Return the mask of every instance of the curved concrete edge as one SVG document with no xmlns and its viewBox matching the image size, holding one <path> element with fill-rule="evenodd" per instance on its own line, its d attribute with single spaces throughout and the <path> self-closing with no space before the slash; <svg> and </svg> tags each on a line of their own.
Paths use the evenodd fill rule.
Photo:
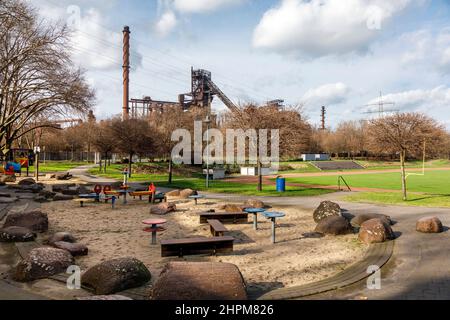
<svg viewBox="0 0 450 320">
<path fill-rule="evenodd" d="M 361 260 L 353 264 L 344 270 L 335 275 L 323 280 L 317 282 L 299 286 L 274 290 L 260 297 L 258 300 L 293 300 L 313 296 L 319 294 L 344 288 L 359 282 L 369 277 L 370 275 L 367 271 L 370 266 L 377 266 L 381 269 L 392 258 L 395 242 L 395 240 L 383 243 L 371 245 L 366 253 L 365 257 Z"/>
</svg>

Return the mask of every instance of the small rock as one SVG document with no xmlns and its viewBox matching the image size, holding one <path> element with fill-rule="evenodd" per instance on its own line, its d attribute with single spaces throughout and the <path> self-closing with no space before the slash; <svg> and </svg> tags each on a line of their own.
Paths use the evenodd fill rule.
<svg viewBox="0 0 450 320">
<path fill-rule="evenodd" d="M 84 244 L 66 242 L 62 241 L 58 241 L 60 242 L 55 242 L 51 245 L 56 248 L 68 251 L 71 255 L 75 257 L 78 256 L 84 256 L 88 255 L 88 250 L 87 246 L 83 245 Z"/>
<path fill-rule="evenodd" d="M 3 175 L 1 176 L 0 177 L 0 182 L 4 184 L 7 183 L 12 183 L 16 182 L 17 178 L 15 175 Z"/>
<path fill-rule="evenodd" d="M 47 241 L 51 245 L 57 242 L 61 242 L 76 243 L 76 238 L 71 234 L 67 232 L 58 232 L 51 236 Z"/>
<path fill-rule="evenodd" d="M 443 232 L 443 225 L 439 218 L 435 217 L 426 217 L 419 220 L 418 220 L 416 225 L 416 229 L 418 232 L 427 233 L 439 233 Z"/>
<path fill-rule="evenodd" d="M 320 204 L 318 208 L 314 211 L 313 216 L 315 222 L 318 223 L 322 220 L 332 216 L 341 216 L 341 210 L 340 206 L 336 203 L 329 201 L 325 201 Z"/>
<path fill-rule="evenodd" d="M 191 189 L 183 189 L 185 190 L 181 190 L 180 193 L 179 197 L 183 199 L 187 199 L 192 196 L 197 195 L 198 195 L 198 192 Z"/>
<path fill-rule="evenodd" d="M 348 220 L 343 217 L 339 216 L 329 216 L 328 218 L 322 219 L 316 227 L 315 232 L 327 235 L 342 235 L 349 234 L 353 232 L 353 228 L 350 224 Z"/>
<path fill-rule="evenodd" d="M 264 203 L 264 202 L 261 201 L 256 199 L 248 199 L 244 204 L 245 207 L 248 208 L 264 208 L 266 207 Z"/>
<path fill-rule="evenodd" d="M 53 201 L 69 201 L 74 199 L 74 196 L 61 194 L 57 194 L 53 197 Z"/>
<path fill-rule="evenodd" d="M 219 207 L 219 210 L 223 210 L 228 213 L 237 213 L 244 212 L 245 207 L 243 206 L 233 205 L 227 204 Z"/>
<path fill-rule="evenodd" d="M 29 229 L 27 228 L 12 226 L 13 227 L 8 227 L 1 229 L 0 230 L 0 242 L 27 242 L 34 241 L 36 237 L 36 234 Z"/>
<path fill-rule="evenodd" d="M 55 175 L 56 180 L 68 180 L 72 179 L 73 176 L 69 173 L 68 172 L 64 173 L 59 173 Z"/>
<path fill-rule="evenodd" d="M 134 258 L 122 258 L 103 262 L 87 270 L 82 276 L 81 280 L 82 284 L 95 290 L 95 294 L 100 295 L 108 295 L 144 285 L 151 280 L 151 276 L 150 272 L 142 262 Z"/>
<path fill-rule="evenodd" d="M 359 240 L 367 244 L 378 243 L 386 242 L 385 241 L 394 239 L 395 237 L 394 233 L 390 225 L 387 224 L 380 219 L 372 219 L 367 221 L 362 224 L 359 233 Z"/>
<path fill-rule="evenodd" d="M 174 190 L 172 191 L 171 191 L 167 193 L 166 194 L 167 197 L 180 197 L 180 190 Z"/>
<path fill-rule="evenodd" d="M 66 272 L 68 267 L 75 264 L 74 258 L 68 251 L 55 248 L 45 247 L 44 247 L 31 250 L 27 257 L 19 263 L 15 270 L 14 279 L 20 282 L 27 282 L 45 278 L 61 273 Z"/>
<path fill-rule="evenodd" d="M 176 211 L 177 209 L 176 205 L 173 203 L 163 203 L 156 205 L 152 206 L 150 210 L 150 214 L 159 215 L 165 215 Z"/>
<path fill-rule="evenodd" d="M 36 183 L 36 181 L 32 178 L 26 178 L 19 181 L 18 185 L 23 186 L 28 186 L 35 185 Z"/>
<path fill-rule="evenodd" d="M 35 211 L 9 214 L 6 219 L 4 226 L 5 227 L 17 226 L 27 228 L 35 232 L 39 232 L 40 233 L 48 231 L 48 218 L 47 214 L 37 210 Z"/>
</svg>

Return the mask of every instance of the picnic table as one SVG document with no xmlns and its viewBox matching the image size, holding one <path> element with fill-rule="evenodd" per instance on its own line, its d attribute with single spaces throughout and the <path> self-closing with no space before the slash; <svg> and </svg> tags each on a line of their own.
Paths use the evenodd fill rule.
<svg viewBox="0 0 450 320">
<path fill-rule="evenodd" d="M 99 194 L 95 193 L 92 193 L 88 194 L 80 194 L 78 197 L 81 199 L 94 199 L 98 202 L 99 202 L 100 196 Z"/>
<path fill-rule="evenodd" d="M 142 223 L 150 227 L 145 228 L 144 231 L 153 233 L 152 234 L 151 246 L 152 245 L 156 245 L 157 243 L 157 233 L 165 231 L 165 230 L 161 225 L 167 224 L 167 220 L 163 219 L 147 219 L 149 220 L 144 220 Z"/>
<path fill-rule="evenodd" d="M 275 244 L 276 242 L 276 219 L 278 218 L 282 218 L 286 216 L 284 213 L 278 212 L 264 212 L 263 214 L 266 218 L 271 220 L 272 222 L 272 243 Z"/>
<path fill-rule="evenodd" d="M 253 214 L 254 216 L 254 230 L 258 230 L 258 214 L 263 213 L 267 211 L 267 209 L 261 208 L 246 208 L 244 211 L 250 214 Z"/>
<path fill-rule="evenodd" d="M 198 205 L 198 201 L 199 199 L 203 199 L 206 197 L 203 195 L 192 195 L 194 196 L 190 196 L 189 198 L 195 200 L 195 205 Z"/>
</svg>

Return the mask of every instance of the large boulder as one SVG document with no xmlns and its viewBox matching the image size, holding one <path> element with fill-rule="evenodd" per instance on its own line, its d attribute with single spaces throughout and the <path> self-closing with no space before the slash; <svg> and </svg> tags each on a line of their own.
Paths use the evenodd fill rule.
<svg viewBox="0 0 450 320">
<path fill-rule="evenodd" d="M 78 256 L 84 256 L 88 255 L 88 247 L 82 244 L 78 243 L 73 243 L 61 241 L 57 242 L 55 242 L 51 245 L 56 248 L 68 251 L 71 255 L 75 257 Z"/>
<path fill-rule="evenodd" d="M 388 225 L 392 225 L 393 223 L 390 217 L 386 215 L 381 214 L 369 213 L 366 213 L 355 216 L 351 221 L 352 225 L 356 226 L 360 226 L 365 222 L 374 219 L 381 219 L 384 223 Z"/>
<path fill-rule="evenodd" d="M 66 272 L 67 268 L 75 263 L 73 256 L 68 251 L 55 248 L 45 247 L 44 247 L 31 250 L 27 257 L 17 265 L 14 275 L 14 280 L 21 282 L 27 282 L 50 277 L 57 274 Z"/>
<path fill-rule="evenodd" d="M 328 218 L 322 219 L 316 227 L 315 232 L 327 235 L 344 235 L 349 234 L 353 232 L 353 228 L 347 219 L 341 216 L 329 216 Z"/>
<path fill-rule="evenodd" d="M 180 190 L 172 190 L 174 191 L 167 192 L 166 195 L 168 197 L 180 197 Z"/>
<path fill-rule="evenodd" d="M 248 199 L 244 204 L 245 207 L 248 208 L 265 208 L 265 206 L 264 202 L 261 201 L 256 199 Z"/>
<path fill-rule="evenodd" d="M 139 287 L 146 284 L 151 280 L 151 276 L 150 272 L 142 262 L 134 258 L 121 258 L 103 262 L 89 269 L 83 274 L 81 280 L 82 284 L 93 289 L 97 295 L 109 295 L 129 289 Z"/>
<path fill-rule="evenodd" d="M 435 217 L 424 217 L 417 221 L 416 228 L 417 232 L 428 233 L 439 233 L 443 232 L 443 225 L 439 218 Z"/>
<path fill-rule="evenodd" d="M 70 188 L 62 190 L 61 191 L 62 194 L 65 195 L 74 196 L 78 196 L 80 193 L 80 189 L 77 187 L 73 188 Z"/>
<path fill-rule="evenodd" d="M 324 219 L 325 219 L 329 217 L 336 216 L 336 217 L 341 216 L 341 210 L 340 206 L 336 203 L 329 201 L 323 201 L 315 211 L 314 210 L 313 217 L 315 222 L 318 223 Z"/>
<path fill-rule="evenodd" d="M 190 189 L 183 189 L 185 190 L 181 190 L 180 193 L 179 197 L 183 199 L 187 199 L 192 196 L 197 195 L 198 195 L 198 192 L 194 190 Z"/>
<path fill-rule="evenodd" d="M 53 197 L 53 201 L 69 201 L 74 199 L 75 197 L 71 195 L 57 194 Z"/>
<path fill-rule="evenodd" d="M 18 185 L 23 186 L 31 186 L 36 184 L 36 181 L 32 178 L 26 178 L 19 181 Z"/>
<path fill-rule="evenodd" d="M 21 227 L 11 226 L 13 227 L 9 227 L 1 229 L 0 230 L 0 242 L 30 242 L 35 240 L 36 236 L 36 234 L 29 229 Z"/>
<path fill-rule="evenodd" d="M 8 183 L 12 183 L 16 182 L 17 179 L 15 175 L 4 175 L 0 176 L 0 183 L 4 183 L 2 184 Z"/>
<path fill-rule="evenodd" d="M 381 243 L 390 240 L 394 239 L 395 237 L 394 233 L 390 225 L 386 224 L 383 220 L 379 219 L 372 219 L 367 221 L 362 224 L 359 233 L 359 240 L 367 244 L 377 243 Z"/>
<path fill-rule="evenodd" d="M 45 190 L 41 190 L 43 191 L 39 192 L 39 196 L 42 197 L 43 197 L 47 199 L 51 199 L 57 194 L 54 192 L 49 191 Z"/>
<path fill-rule="evenodd" d="M 168 203 L 163 203 L 156 205 L 152 206 L 150 210 L 150 214 L 159 215 L 166 215 L 177 210 L 176 204 L 167 202 Z"/>
<path fill-rule="evenodd" d="M 76 184 L 59 184 L 57 185 L 53 185 L 52 187 L 52 191 L 56 193 L 61 193 L 63 189 L 64 190 L 71 188 L 76 187 Z"/>
<path fill-rule="evenodd" d="M 165 266 L 165 267 L 153 288 L 152 295 L 152 300 L 247 300 L 247 295 L 245 282 L 237 266 L 226 263 L 198 262 L 172 262 Z"/>
<path fill-rule="evenodd" d="M 34 210 L 36 211 L 9 214 L 6 219 L 4 227 L 16 226 L 28 228 L 32 231 L 42 233 L 48 231 L 48 227 L 49 223 L 47 214 L 38 210 Z"/>
<path fill-rule="evenodd" d="M 67 232 L 58 232 L 51 236 L 47 241 L 50 245 L 51 245 L 57 242 L 61 242 L 76 243 L 76 238 L 71 234 Z"/>
</svg>

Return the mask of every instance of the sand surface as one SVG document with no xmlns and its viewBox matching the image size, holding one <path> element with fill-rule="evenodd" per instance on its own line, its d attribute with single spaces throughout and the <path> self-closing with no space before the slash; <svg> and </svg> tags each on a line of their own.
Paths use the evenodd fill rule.
<svg viewBox="0 0 450 320">
<path fill-rule="evenodd" d="M 315 228 L 312 212 L 292 207 L 274 207 L 273 210 L 285 212 L 287 216 L 279 221 L 277 232 L 278 243 L 273 245 L 270 238 L 271 232 L 271 222 L 260 216 L 259 231 L 253 230 L 251 215 L 248 224 L 227 225 L 230 231 L 230 235 L 236 238 L 234 253 L 215 257 L 207 256 L 192 256 L 182 259 L 188 261 L 211 261 L 233 263 L 239 267 L 247 284 L 250 295 L 255 296 L 280 287 L 300 285 L 321 280 L 338 272 L 350 264 L 362 258 L 367 248 L 358 242 L 356 235 L 317 238 L 308 236 Z M 106 260 L 123 257 L 134 257 L 144 262 L 151 272 L 154 282 L 158 277 L 165 264 L 171 261 L 179 261 L 179 258 L 161 258 L 160 245 L 150 246 L 150 234 L 143 231 L 142 220 L 162 217 L 150 215 L 150 205 L 145 201 L 133 200 L 127 205 L 118 204 L 115 210 L 105 204 L 88 204 L 83 208 L 73 201 L 45 203 L 41 208 L 49 215 L 50 227 L 48 234 L 44 234 L 43 238 L 55 232 L 64 231 L 71 232 L 79 241 L 89 246 L 89 255 L 77 259 L 78 265 L 84 270 Z M 189 237 L 210 237 L 209 225 L 200 225 L 198 213 L 217 208 L 225 202 L 210 200 L 199 201 L 199 205 L 195 206 L 192 201 L 170 199 L 177 204 L 177 211 L 161 218 L 167 219 L 166 231 L 158 235 L 158 239 L 173 239 Z"/>
</svg>

